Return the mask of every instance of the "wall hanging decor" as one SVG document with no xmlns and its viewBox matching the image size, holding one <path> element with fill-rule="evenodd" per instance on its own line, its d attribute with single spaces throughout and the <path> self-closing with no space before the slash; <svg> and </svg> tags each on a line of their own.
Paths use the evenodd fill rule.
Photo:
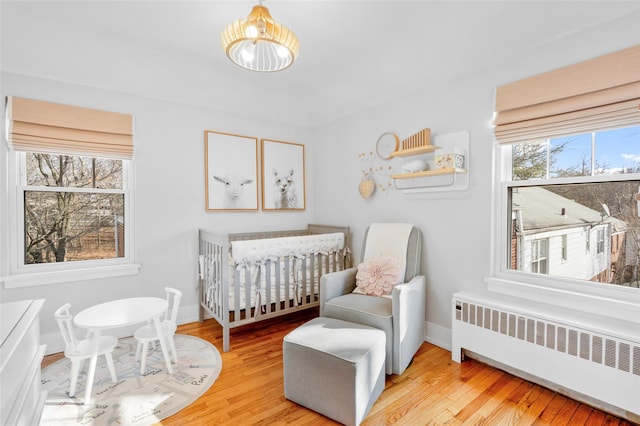
<svg viewBox="0 0 640 426">
<path fill-rule="evenodd" d="M 206 211 L 258 211 L 258 174 L 257 170 L 258 160 L 258 142 L 257 138 L 210 131 L 205 131 L 205 199 Z"/>
<path fill-rule="evenodd" d="M 358 190 L 361 196 L 366 199 L 371 197 L 374 193 L 376 189 L 383 192 L 393 187 L 391 176 L 393 173 L 393 167 L 390 165 L 383 166 L 379 158 L 380 154 L 371 151 L 369 152 L 363 152 L 358 155 L 358 158 L 366 164 L 362 170 L 362 177 L 358 186 Z"/>
<path fill-rule="evenodd" d="M 306 205 L 305 182 L 305 146 L 301 144 L 271 140 L 261 139 L 262 161 L 262 210 L 304 210 Z"/>
<path fill-rule="evenodd" d="M 363 177 L 358 187 L 360 195 L 365 199 L 369 198 L 374 192 L 376 187 L 375 181 L 372 176 L 367 172 Z"/>
<path fill-rule="evenodd" d="M 394 152 L 398 149 L 399 145 L 399 138 L 397 134 L 390 132 L 385 132 L 377 139 L 376 144 L 376 152 L 379 157 L 386 160 L 391 158 Z"/>
</svg>

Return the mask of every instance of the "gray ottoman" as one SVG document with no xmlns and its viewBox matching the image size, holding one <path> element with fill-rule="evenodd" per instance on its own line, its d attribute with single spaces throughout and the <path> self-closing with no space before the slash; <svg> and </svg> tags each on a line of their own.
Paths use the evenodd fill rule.
<svg viewBox="0 0 640 426">
<path fill-rule="evenodd" d="M 283 342 L 284 388 L 286 398 L 346 425 L 359 425 L 384 389 L 385 383 L 385 333 L 379 329 L 331 318 L 319 317 L 308 321 L 286 335 Z"/>
</svg>

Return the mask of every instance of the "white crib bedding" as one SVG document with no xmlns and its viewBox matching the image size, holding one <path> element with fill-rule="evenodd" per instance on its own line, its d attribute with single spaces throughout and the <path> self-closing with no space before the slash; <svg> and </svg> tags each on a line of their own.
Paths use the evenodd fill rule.
<svg viewBox="0 0 640 426">
<path fill-rule="evenodd" d="M 338 251 L 344 248 L 344 233 L 329 233 L 327 234 L 319 234 L 299 236 L 271 238 L 250 240 L 240 240 L 231 242 L 231 254 L 230 263 L 237 264 L 260 261 L 268 258 L 295 255 L 301 255 L 313 253 L 326 253 Z"/>
<path fill-rule="evenodd" d="M 320 258 L 316 256 L 315 261 L 311 263 L 311 257 L 320 254 L 335 256 L 336 263 L 344 253 L 344 233 L 339 233 L 235 241 L 231 243 L 230 274 L 238 273 L 238 279 L 230 279 L 229 294 L 229 305 L 232 310 L 235 306 L 236 291 L 235 286 L 239 286 L 240 303 L 239 309 L 247 309 L 246 278 L 251 279 L 249 296 L 250 307 L 299 298 L 303 295 L 317 294 L 323 266 L 316 260 Z M 278 282 L 276 275 L 279 270 L 280 278 Z M 279 293 L 276 288 L 279 282 Z M 267 291 L 267 284 L 271 288 Z M 279 263 L 279 269 L 275 266 Z"/>
</svg>

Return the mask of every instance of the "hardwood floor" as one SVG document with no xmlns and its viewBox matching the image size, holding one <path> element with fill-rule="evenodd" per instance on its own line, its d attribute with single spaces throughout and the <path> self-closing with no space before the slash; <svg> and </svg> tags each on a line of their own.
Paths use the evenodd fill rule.
<svg viewBox="0 0 640 426">
<path fill-rule="evenodd" d="M 387 376 L 385 390 L 362 424 L 366 426 L 381 425 L 438 425 L 442 424 L 465 425 L 633 425 L 627 421 L 608 414 L 473 360 L 457 364 L 451 360 L 450 352 L 425 342 L 403 376 Z M 283 392 L 282 353 L 282 339 L 293 328 L 317 315 L 317 310 L 312 310 L 232 330 L 231 352 L 222 353 L 222 329 L 214 320 L 183 325 L 178 328 L 178 333 L 193 335 L 210 341 L 221 351 L 223 366 L 220 376 L 209 390 L 189 407 L 162 421 L 165 426 L 190 425 L 331 425 L 338 424 L 325 417 L 285 399 Z M 43 367 L 61 358 L 62 353 L 45 357 Z"/>
</svg>

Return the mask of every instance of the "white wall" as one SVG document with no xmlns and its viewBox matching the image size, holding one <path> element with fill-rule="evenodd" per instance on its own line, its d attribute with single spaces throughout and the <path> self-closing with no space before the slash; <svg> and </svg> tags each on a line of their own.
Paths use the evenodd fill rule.
<svg viewBox="0 0 640 426">
<path fill-rule="evenodd" d="M 427 331 L 430 341 L 449 348 L 450 310 L 450 295 L 465 284 L 473 286 L 482 285 L 483 277 L 489 274 L 490 257 L 491 189 L 491 152 L 492 142 L 490 125 L 493 101 L 492 86 L 484 89 L 476 79 L 463 82 L 453 82 L 445 88 L 412 94 L 396 102 L 363 112 L 335 124 L 318 129 L 315 135 L 317 149 L 316 192 L 316 216 L 321 221 L 337 221 L 348 211 L 351 222 L 354 251 L 354 259 L 360 259 L 364 230 L 370 223 L 379 221 L 408 222 L 416 224 L 424 234 L 422 271 L 427 279 Z M 375 151 L 375 143 L 379 135 L 386 131 L 395 131 L 402 139 L 426 127 L 430 128 L 434 136 L 465 130 L 470 132 L 470 183 L 467 191 L 445 193 L 404 194 L 392 189 L 384 192 L 378 190 L 368 199 L 362 199 L 357 189 L 362 175 L 363 162 L 357 156 L 362 152 Z M 393 159 L 397 171 L 405 159 Z"/>
<path fill-rule="evenodd" d="M 69 301 L 75 313 L 93 304 L 118 298 L 151 295 L 164 297 L 164 286 L 171 285 L 183 291 L 180 315 L 181 322 L 197 321 L 196 263 L 197 255 L 197 229 L 201 227 L 220 232 L 244 232 L 264 230 L 305 228 L 308 222 L 314 222 L 314 179 L 307 180 L 307 209 L 303 212 L 206 212 L 204 197 L 204 129 L 305 144 L 308 178 L 314 174 L 314 149 L 308 129 L 291 127 L 276 123 L 200 109 L 112 92 L 12 74 L 2 73 L 2 98 L 11 95 L 134 114 L 135 118 L 136 175 L 135 196 L 135 261 L 141 265 L 140 273 L 134 276 L 13 289 L 0 289 L 0 300 L 4 302 L 35 298 L 46 298 L 41 317 L 41 333 L 48 353 L 61 349 L 61 340 L 53 316 L 54 309 Z M 0 150 L 2 192 L 6 190 L 6 169 L 7 147 L 3 137 Z M 0 252 L 5 253 L 9 250 L 5 228 L 1 228 Z M 3 203 L 0 209 L 1 218 L 6 218 L 6 207 Z M 2 254 L 3 274 L 8 256 Z M 339 223 L 344 224 L 347 218 L 341 217 Z"/>
<path fill-rule="evenodd" d="M 559 40 L 552 45 L 535 47 L 523 46 L 522 54 L 508 63 L 497 63 L 493 68 L 469 70 L 467 79 L 452 81 L 400 97 L 397 101 L 366 109 L 353 116 L 317 129 L 314 134 L 318 148 L 316 155 L 316 216 L 319 221 L 339 221 L 348 212 L 354 240 L 355 258 L 359 259 L 364 230 L 370 222 L 383 221 L 413 222 L 422 229 L 424 236 L 422 269 L 427 281 L 427 340 L 450 349 L 451 311 L 451 295 L 460 290 L 485 290 L 484 278 L 491 274 L 492 256 L 492 231 L 493 183 L 492 158 L 494 141 L 490 124 L 493 112 L 494 90 L 496 86 L 640 43 L 639 15 L 635 14 L 602 26 Z M 443 134 L 464 130 L 470 132 L 470 188 L 464 192 L 430 193 L 409 196 L 395 191 L 376 193 L 369 199 L 362 199 L 357 190 L 362 174 L 362 163 L 357 157 L 361 152 L 375 150 L 376 138 L 385 131 L 397 132 L 402 139 L 425 127 L 431 128 L 432 134 Z M 446 66 L 447 58 L 425 58 L 425 67 Z"/>
</svg>

